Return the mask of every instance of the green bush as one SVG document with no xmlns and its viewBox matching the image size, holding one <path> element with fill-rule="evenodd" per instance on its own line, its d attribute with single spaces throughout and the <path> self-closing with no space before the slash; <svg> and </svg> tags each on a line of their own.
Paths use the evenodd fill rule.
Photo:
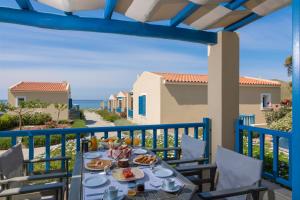
<svg viewBox="0 0 300 200">
<path fill-rule="evenodd" d="M 11 147 L 11 138 L 9 137 L 4 137 L 6 138 L 1 138 L 0 146 L 0 150 L 5 150 Z"/>
<path fill-rule="evenodd" d="M 101 115 L 102 118 L 107 121 L 113 122 L 119 119 L 120 119 L 122 118 L 118 115 L 114 113 L 112 113 L 107 110 L 97 110 L 99 111 L 95 111 L 100 115 Z"/>
<path fill-rule="evenodd" d="M 84 120 L 86 120 L 84 113 L 84 110 L 79 110 L 80 114 L 79 119 Z"/>
<path fill-rule="evenodd" d="M 271 123 L 269 126 L 270 129 L 273 129 L 283 131 L 291 131 L 292 127 L 292 113 L 290 110 L 290 112 L 280 119 Z"/>
<path fill-rule="evenodd" d="M 287 114 L 291 112 L 291 107 L 289 106 L 283 106 L 285 105 L 281 106 L 278 110 L 274 110 L 265 112 L 265 118 L 268 125 L 269 125 L 275 121 L 276 121 L 282 118 Z"/>
<path fill-rule="evenodd" d="M 5 114 L 1 116 L 0 119 L 0 131 L 2 130 L 6 130 L 11 129 L 17 126 L 18 124 L 18 120 L 16 116 L 8 115 L 9 114 Z"/>
<path fill-rule="evenodd" d="M 51 115 L 47 113 L 35 112 L 37 113 L 30 114 L 26 114 L 22 117 L 23 123 L 23 125 L 45 125 L 47 121 L 48 122 L 52 120 L 52 119 Z"/>
</svg>

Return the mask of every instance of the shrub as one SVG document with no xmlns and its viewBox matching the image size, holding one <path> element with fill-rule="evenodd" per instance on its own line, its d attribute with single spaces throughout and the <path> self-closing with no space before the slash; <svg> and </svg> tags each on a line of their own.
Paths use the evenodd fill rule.
<svg viewBox="0 0 300 200">
<path fill-rule="evenodd" d="M 121 118 L 125 118 L 126 120 L 127 116 L 127 113 L 125 112 L 121 112 L 120 115 Z"/>
<path fill-rule="evenodd" d="M 0 146 L 0 150 L 5 150 L 11 147 L 11 138 L 10 138 L 4 137 L 6 138 L 1 138 Z"/>
<path fill-rule="evenodd" d="M 287 114 L 292 111 L 290 106 L 283 106 L 285 105 L 281 106 L 278 110 L 267 111 L 265 114 L 265 118 L 268 125 L 269 125 L 275 121 L 276 121 L 282 118 Z"/>
<path fill-rule="evenodd" d="M 86 119 L 84 113 L 84 111 L 83 110 L 79 110 L 80 114 L 79 117 L 81 120 L 85 120 Z"/>
<path fill-rule="evenodd" d="M 17 126 L 18 124 L 18 120 L 16 116 L 8 115 L 9 114 L 5 114 L 1 116 L 0 119 L 0 130 L 6 130 L 11 129 Z"/>
<path fill-rule="evenodd" d="M 52 120 L 52 118 L 50 114 L 46 113 L 37 112 L 32 114 L 27 114 L 23 115 L 22 119 L 23 123 L 23 125 L 44 125 L 48 122 Z"/>
<path fill-rule="evenodd" d="M 292 127 L 292 113 L 290 110 L 290 112 L 280 119 L 271 123 L 269 126 L 269 128 L 282 131 L 291 131 Z"/>
<path fill-rule="evenodd" d="M 102 118 L 107 121 L 113 122 L 119 119 L 120 119 L 122 118 L 118 115 L 114 113 L 112 113 L 107 110 L 97 110 L 99 111 L 95 111 L 100 115 L 101 115 Z"/>
</svg>

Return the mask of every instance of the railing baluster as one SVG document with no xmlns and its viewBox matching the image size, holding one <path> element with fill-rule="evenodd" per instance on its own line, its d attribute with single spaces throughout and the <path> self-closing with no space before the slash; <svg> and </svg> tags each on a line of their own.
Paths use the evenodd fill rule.
<svg viewBox="0 0 300 200">
<path fill-rule="evenodd" d="M 248 131 L 248 156 L 251 157 L 253 156 L 253 145 L 252 147 L 253 139 L 253 132 L 252 131 Z"/>
<path fill-rule="evenodd" d="M 194 127 L 194 138 L 198 139 L 198 127 Z"/>
<path fill-rule="evenodd" d="M 82 134 L 78 133 L 76 135 L 76 151 L 77 153 L 80 152 L 80 135 Z"/>
<path fill-rule="evenodd" d="M 164 143 L 163 147 L 165 148 L 168 148 L 168 129 L 164 129 L 164 138 L 163 145 Z M 169 152 L 165 151 L 163 153 L 163 158 L 166 159 L 167 159 L 168 155 L 168 153 Z"/>
<path fill-rule="evenodd" d="M 90 135 L 91 133 L 91 137 L 95 136 L 95 132 L 91 132 Z"/>
<path fill-rule="evenodd" d="M 121 131 L 117 131 L 117 136 L 120 140 L 122 136 L 121 135 Z"/>
<path fill-rule="evenodd" d="M 288 137 L 289 152 L 289 160 L 288 162 L 289 164 L 289 168 L 288 175 L 289 173 L 288 177 L 289 187 L 291 187 L 292 183 L 292 141 L 291 136 L 289 139 Z"/>
<path fill-rule="evenodd" d="M 211 127 L 211 120 L 208 118 L 203 118 L 203 130 L 202 130 L 203 132 L 202 137 L 203 141 L 206 141 L 205 158 L 208 158 L 210 162 L 211 158 L 210 153 L 210 143 Z"/>
<path fill-rule="evenodd" d="M 178 141 L 179 143 L 178 134 L 178 128 L 175 128 L 174 131 L 174 147 L 178 147 Z M 180 159 L 177 151 L 173 152 L 176 153 L 174 155 L 176 159 Z"/>
<path fill-rule="evenodd" d="M 61 138 L 61 156 L 64 157 L 66 156 L 66 134 L 64 133 L 62 133 Z M 61 169 L 64 170 L 65 170 L 65 160 L 61 161 Z"/>
<path fill-rule="evenodd" d="M 145 129 L 143 129 L 142 132 L 142 147 L 145 147 L 146 133 Z"/>
<path fill-rule="evenodd" d="M 32 134 L 30 132 L 29 135 L 29 160 L 33 160 L 34 158 L 34 139 Z M 33 165 L 31 162 L 29 165 L 29 173 L 31 174 L 33 171 Z"/>
<path fill-rule="evenodd" d="M 155 149 L 157 148 L 157 129 L 153 129 L 153 137 L 152 144 L 152 148 Z"/>
<path fill-rule="evenodd" d="M 240 126 L 244 125 L 243 124 L 243 120 L 237 120 L 235 130 L 236 141 L 235 144 L 235 151 L 241 154 L 243 154 L 243 131 L 244 130 L 240 129 Z"/>
<path fill-rule="evenodd" d="M 185 135 L 189 135 L 189 131 L 188 127 L 185 127 L 184 129 L 184 133 Z"/>
<path fill-rule="evenodd" d="M 108 137 L 108 131 L 105 131 L 104 134 L 104 138 L 107 139 Z"/>
<path fill-rule="evenodd" d="M 278 172 L 279 174 L 278 167 L 279 165 L 278 164 L 279 158 L 278 160 L 279 150 L 279 137 L 277 136 L 273 136 L 273 175 L 275 179 L 278 177 Z"/>
<path fill-rule="evenodd" d="M 133 145 L 134 139 L 134 131 L 132 130 L 130 130 L 130 133 L 131 145 Z"/>
<path fill-rule="evenodd" d="M 50 158 L 50 145 L 51 147 L 50 139 L 50 135 L 48 134 L 46 134 L 45 139 L 45 154 L 46 152 L 45 158 L 48 159 Z M 50 169 L 50 163 L 48 160 L 45 164 L 46 171 L 47 173 Z"/>
<path fill-rule="evenodd" d="M 17 144 L 17 136 L 15 135 L 11 137 L 11 145 L 13 146 Z"/>
<path fill-rule="evenodd" d="M 265 135 L 262 133 L 260 133 L 260 160 L 264 161 L 263 162 L 264 164 L 265 152 Z"/>
</svg>

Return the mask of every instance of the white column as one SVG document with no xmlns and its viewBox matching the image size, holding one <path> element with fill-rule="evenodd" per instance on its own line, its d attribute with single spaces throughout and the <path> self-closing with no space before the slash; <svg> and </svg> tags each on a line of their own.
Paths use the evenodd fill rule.
<svg viewBox="0 0 300 200">
<path fill-rule="evenodd" d="M 220 145 L 229 149 L 234 149 L 235 137 L 235 122 L 238 118 L 239 114 L 239 36 L 234 32 L 218 32 L 218 43 L 208 47 L 208 109 L 209 117 L 212 121 L 211 149 L 212 159 L 214 161 L 217 146 Z"/>
</svg>

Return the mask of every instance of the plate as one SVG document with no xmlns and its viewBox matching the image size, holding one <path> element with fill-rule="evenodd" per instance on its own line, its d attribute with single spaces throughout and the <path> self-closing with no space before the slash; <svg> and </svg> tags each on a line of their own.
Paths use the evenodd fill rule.
<svg viewBox="0 0 300 200">
<path fill-rule="evenodd" d="M 88 152 L 84 154 L 84 158 L 89 159 L 94 159 L 100 157 L 101 157 L 101 156 L 100 152 Z"/>
<path fill-rule="evenodd" d="M 150 165 L 157 163 L 158 161 L 157 157 L 153 155 L 147 154 L 143 155 L 140 155 L 134 158 L 133 161 L 134 164 L 143 165 L 147 165 L 145 166 Z M 150 156 L 154 158 L 155 158 L 155 160 L 151 162 L 148 162 L 150 163 L 140 161 L 140 159 L 146 157 L 150 157 Z"/>
<path fill-rule="evenodd" d="M 95 175 L 85 178 L 82 184 L 87 187 L 95 187 L 100 186 L 106 183 L 107 182 L 107 178 L 105 176 L 101 175 Z"/>
<path fill-rule="evenodd" d="M 120 200 L 124 199 L 125 195 L 117 195 L 119 196 L 114 199 L 109 198 L 108 195 L 104 195 L 103 198 L 103 200 Z"/>
<path fill-rule="evenodd" d="M 122 168 L 114 169 L 112 172 L 112 176 L 118 181 L 124 182 L 125 181 L 132 181 L 136 180 L 141 179 L 144 177 L 144 172 L 140 169 L 136 167 L 132 168 L 131 167 L 131 171 L 134 175 L 134 177 L 126 178 L 123 176 L 123 172 L 124 168 Z"/>
<path fill-rule="evenodd" d="M 112 160 L 99 159 L 97 158 L 98 159 L 93 159 L 86 163 L 85 162 L 85 167 L 87 170 L 96 171 L 100 171 L 104 170 L 104 169 L 106 166 L 111 167 L 112 165 Z M 97 165 L 93 166 L 93 164 L 92 163 L 96 161 L 100 161 L 101 162 Z"/>
<path fill-rule="evenodd" d="M 139 148 L 140 149 L 134 149 L 133 152 L 134 154 L 143 155 L 141 154 L 146 154 L 147 152 L 147 150 Z"/>
<path fill-rule="evenodd" d="M 173 175 L 173 171 L 169 169 L 161 167 L 157 168 L 156 167 L 153 171 L 153 174 L 157 177 L 161 178 L 165 178 L 170 176 Z"/>
<path fill-rule="evenodd" d="M 176 185 L 173 189 L 166 188 L 164 184 L 161 184 L 163 185 L 159 188 L 162 190 L 166 192 L 173 193 L 178 192 L 181 188 L 181 186 L 180 185 Z"/>
</svg>

